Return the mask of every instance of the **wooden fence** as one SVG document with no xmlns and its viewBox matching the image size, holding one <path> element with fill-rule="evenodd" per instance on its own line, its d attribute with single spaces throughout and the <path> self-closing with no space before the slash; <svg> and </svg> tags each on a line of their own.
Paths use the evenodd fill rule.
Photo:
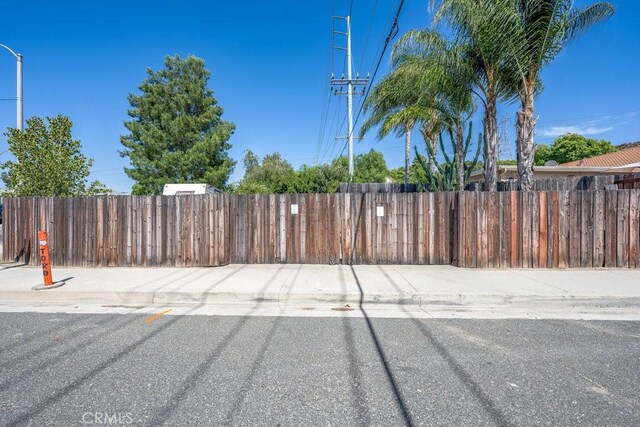
<svg viewBox="0 0 640 427">
<path fill-rule="evenodd" d="M 612 175 L 604 175 L 600 176 L 584 176 L 574 177 L 556 178 L 534 179 L 533 184 L 534 191 L 567 191 L 604 190 L 616 183 L 616 176 Z M 518 191 L 519 182 L 515 179 L 498 181 L 497 187 L 497 191 Z M 465 188 L 468 191 L 484 191 L 484 181 L 467 184 Z"/>
<path fill-rule="evenodd" d="M 62 266 L 183 266 L 220 265 L 228 263 L 228 196 L 223 194 L 210 197 L 118 196 L 105 196 L 78 198 L 4 198 L 3 229 L 3 261 L 22 261 L 33 264 L 40 262 L 32 255 L 37 254 L 37 230 L 47 230 L 52 264 Z"/>
<path fill-rule="evenodd" d="M 534 179 L 532 188 L 536 191 L 577 191 L 594 190 L 631 189 L 640 189 L 640 174 L 633 173 L 617 175 L 581 176 L 556 178 Z M 518 191 L 518 181 L 514 179 L 497 182 L 497 191 Z M 466 184 L 465 190 L 470 191 L 484 191 L 484 181 Z"/>
<path fill-rule="evenodd" d="M 231 197 L 228 209 L 230 216 L 230 261 L 236 263 L 339 263 L 341 256 L 341 233 L 344 219 L 340 214 L 340 198 L 333 194 L 319 194 L 307 195 L 288 194 L 284 195 L 246 195 Z"/>
<path fill-rule="evenodd" d="M 577 268 L 606 267 L 640 268 L 640 190 L 615 190 L 611 191 L 488 192 L 465 192 L 458 195 L 457 265 L 462 267 L 495 268 L 521 267 L 530 268 Z"/>
<path fill-rule="evenodd" d="M 640 189 L 640 177 L 635 174 L 633 176 L 627 177 L 628 176 L 621 177 L 617 177 L 615 183 L 618 189 Z"/>
<path fill-rule="evenodd" d="M 414 193 L 418 191 L 418 184 L 390 183 L 341 183 L 336 191 L 336 192 L 341 193 Z"/>
<path fill-rule="evenodd" d="M 82 198 L 4 198 L 4 261 L 22 260 L 36 265 L 37 230 L 48 230 L 53 265 L 86 266 L 214 266 L 229 263 L 336 263 L 453 264 L 461 267 L 482 268 L 530 267 L 535 268 L 596 267 L 640 268 L 640 190 L 595 191 L 416 193 L 360 193 L 238 196 L 221 194 L 192 196 L 105 196 Z"/>
</svg>

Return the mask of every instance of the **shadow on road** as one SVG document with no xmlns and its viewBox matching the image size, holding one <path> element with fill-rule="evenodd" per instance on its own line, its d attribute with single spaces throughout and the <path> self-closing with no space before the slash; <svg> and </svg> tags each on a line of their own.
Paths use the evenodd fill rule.
<svg viewBox="0 0 640 427">
<path fill-rule="evenodd" d="M 261 306 L 266 301 L 259 296 L 246 315 L 240 317 L 209 353 L 187 374 L 185 378 L 166 399 L 147 424 L 156 425 L 164 423 L 172 417 L 191 392 L 199 386 L 204 378 L 218 366 L 217 361 L 245 327 L 250 318 Z M 168 316 L 153 329 L 145 333 L 86 372 L 50 394 L 20 415 L 8 425 L 14 426 L 28 424 L 36 416 L 57 403 L 66 395 L 78 389 L 114 364 L 126 357 L 153 338 L 175 327 L 185 316 L 202 307 L 204 302 L 189 309 L 183 316 Z M 405 311 L 413 324 L 461 382 L 477 400 L 494 423 L 500 426 L 512 425 L 490 397 L 438 339 L 425 323 Z M 364 291 L 354 267 L 349 266 L 359 290 L 359 309 L 363 316 L 367 329 L 390 388 L 399 414 L 406 425 L 413 426 L 414 421 L 379 335 L 364 306 Z M 360 360 L 353 327 L 353 323 L 360 320 L 343 317 L 342 324 L 346 348 L 349 382 L 354 399 L 353 408 L 358 413 L 358 419 L 367 424 L 374 422 L 367 406 Z M 277 316 L 264 337 L 236 394 L 233 403 L 225 415 L 224 422 L 231 424 L 246 400 L 259 369 L 262 364 L 282 323 L 282 318 Z M 141 315 L 135 315 L 130 319 L 126 318 L 124 322 L 117 321 L 108 328 L 77 343 L 54 357 L 61 359 L 85 348 L 141 319 Z M 0 384 L 1 392 L 40 372 L 50 362 L 43 362 Z M 258 295 L 263 296 L 286 267 L 282 266 L 267 278 Z M 52 328 L 32 334 L 31 338 L 45 336 L 52 331 L 74 323 L 69 321 Z M 210 290 L 244 267 L 236 268 L 223 278 L 211 284 Z M 63 340 L 38 349 L 37 353 L 48 352 Z M 122 319 L 120 315 L 105 318 L 103 323 L 111 323 L 113 318 Z M 384 272 L 386 278 L 398 289 L 397 284 Z M 294 276 L 294 282 L 302 267 L 299 267 Z M 345 284 L 342 269 L 340 281 Z M 8 363 L 17 363 L 21 359 L 17 358 Z M 85 332 L 69 332 L 75 336 Z"/>
<path fill-rule="evenodd" d="M 506 417 L 502 411 L 496 406 L 488 394 L 483 391 L 478 383 L 474 381 L 472 377 L 451 354 L 426 326 L 423 322 L 418 319 L 412 318 L 410 319 L 419 331 L 424 335 L 453 372 L 478 401 L 485 411 L 498 426 L 505 427 L 513 425 Z"/>
<path fill-rule="evenodd" d="M 64 396 L 72 392 L 86 382 L 90 380 L 110 366 L 136 349 L 183 318 L 177 316 L 164 323 L 158 328 L 140 338 L 129 345 L 122 350 L 116 353 L 90 371 L 71 382 L 62 388 L 58 390 L 26 412 L 22 414 L 9 424 L 9 426 L 18 426 L 27 424 L 29 420 L 60 400 Z M 140 320 L 137 316 L 135 320 Z"/>
<path fill-rule="evenodd" d="M 91 370 L 50 395 L 46 398 L 8 424 L 10 426 L 19 426 L 27 423 L 33 418 L 74 390 L 95 377 L 110 366 L 125 357 L 133 351 L 157 335 L 166 330 L 194 311 L 202 307 L 206 303 L 201 303 L 188 310 L 183 316 L 173 316 L 156 329 L 135 341 Z M 215 359 L 233 339 L 247 321 L 252 313 L 258 309 L 262 302 L 260 300 L 247 315 L 243 316 L 233 329 L 225 337 L 207 359 L 194 371 L 180 388 L 179 392 L 172 397 L 161 411 L 162 416 L 168 415 L 185 396 L 187 392 L 197 384 L 197 378 L 211 366 L 211 361 Z M 59 359 L 81 350 L 94 343 L 141 319 L 141 315 L 134 315 L 130 320 L 114 325 L 114 327 L 92 336 L 56 356 Z M 0 386 L 0 391 L 5 391 L 13 385 L 17 384 L 38 373 L 51 363 L 47 361 L 30 368 L 16 378 L 3 382 Z M 211 285 L 208 289 L 211 289 L 246 266 L 241 266 L 223 278 Z M 261 291 L 263 294 L 284 266 L 284 264 L 265 284 Z M 164 418 L 157 415 L 151 425 L 161 424 Z M 50 347 L 60 344 L 55 342 L 46 347 Z M 41 353 L 48 348 L 42 348 L 37 353 Z M 108 323 L 112 318 L 111 316 L 103 323 Z M 118 319 L 121 315 L 116 314 L 112 316 Z"/>
<path fill-rule="evenodd" d="M 410 426 L 414 425 L 412 418 L 398 385 L 378 336 L 372 323 L 364 307 L 364 293 L 358 277 L 352 265 L 350 265 L 351 270 L 359 290 L 360 295 L 359 308 L 363 315 L 380 360 L 382 364 L 390 386 L 391 386 L 398 408 L 406 425 Z"/>
<path fill-rule="evenodd" d="M 177 388 L 178 391 L 171 395 L 168 399 L 166 404 L 156 412 L 153 418 L 149 421 L 148 425 L 161 425 L 172 415 L 180 404 L 186 397 L 190 391 L 194 389 L 200 382 L 201 377 L 207 372 L 215 368 L 214 362 L 231 343 L 244 326 L 254 312 L 258 310 L 263 303 L 263 298 L 259 298 L 257 302 L 247 314 L 243 316 L 223 338 L 220 342 L 209 354 L 189 375 Z M 265 283 L 258 294 L 263 296 L 268 288 L 285 266 L 283 264 Z M 263 346 L 264 349 L 259 357 L 263 357 L 275 331 L 277 323 L 272 326 L 271 332 L 268 336 L 266 342 Z M 255 368 L 251 370 L 250 375 L 255 372 Z"/>
<path fill-rule="evenodd" d="M 485 411 L 498 426 L 504 427 L 513 425 L 506 417 L 502 411 L 496 406 L 488 394 L 484 392 L 478 383 L 474 381 L 472 377 L 446 348 L 435 336 L 429 329 L 423 320 L 415 318 L 406 309 L 402 308 L 408 318 L 447 364 L 451 370 L 477 400 Z M 388 274 L 382 267 L 377 266 L 382 275 L 399 293 L 403 292 L 401 288 Z M 353 274 L 360 288 L 360 285 L 355 272 L 352 267 Z"/>
</svg>

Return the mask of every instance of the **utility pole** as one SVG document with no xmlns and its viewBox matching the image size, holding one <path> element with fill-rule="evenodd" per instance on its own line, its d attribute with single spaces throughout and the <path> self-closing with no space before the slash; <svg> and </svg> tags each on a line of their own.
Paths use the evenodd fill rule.
<svg viewBox="0 0 640 427">
<path fill-rule="evenodd" d="M 362 86 L 361 96 L 364 94 L 364 86 L 368 85 L 369 77 L 363 79 L 359 78 L 358 72 L 356 78 L 352 78 L 352 58 L 350 16 L 342 17 L 334 16 L 333 19 L 342 19 L 346 21 L 346 32 L 341 32 L 333 30 L 333 33 L 346 36 L 346 48 L 334 46 L 334 48 L 346 51 L 347 73 L 347 77 L 335 78 L 332 72 L 331 81 L 331 87 L 340 87 L 334 90 L 335 95 L 347 94 L 347 109 L 348 135 L 345 137 L 338 137 L 338 139 L 348 139 L 348 160 L 349 182 L 353 181 L 354 170 L 353 123 L 353 103 L 354 87 Z M 346 85 L 348 90 L 345 93 L 341 88 Z"/>
</svg>

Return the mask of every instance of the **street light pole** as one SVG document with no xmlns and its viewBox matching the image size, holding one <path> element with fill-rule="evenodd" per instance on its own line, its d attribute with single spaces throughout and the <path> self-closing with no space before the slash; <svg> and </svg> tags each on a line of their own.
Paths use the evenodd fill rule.
<svg viewBox="0 0 640 427">
<path fill-rule="evenodd" d="M 20 53 L 16 55 L 17 63 L 17 112 L 16 110 L 17 118 L 16 116 L 17 124 L 17 128 L 19 131 L 23 131 L 23 57 Z"/>
<path fill-rule="evenodd" d="M 16 77 L 17 82 L 16 91 L 16 128 L 21 131 L 23 130 L 23 55 L 15 53 L 12 49 L 5 45 L 1 44 L 0 43 L 0 47 L 2 47 L 9 51 L 17 60 Z"/>
</svg>

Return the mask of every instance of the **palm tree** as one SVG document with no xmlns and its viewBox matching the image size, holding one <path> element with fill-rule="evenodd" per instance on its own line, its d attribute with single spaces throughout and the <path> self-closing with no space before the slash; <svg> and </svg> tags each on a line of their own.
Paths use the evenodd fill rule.
<svg viewBox="0 0 640 427">
<path fill-rule="evenodd" d="M 426 105 L 433 106 L 430 108 L 426 109 L 425 113 L 420 120 L 421 123 L 420 132 L 426 145 L 427 159 L 429 169 L 432 174 L 436 173 L 438 169 L 436 158 L 438 150 L 438 140 L 439 136 L 443 131 L 445 127 L 444 115 L 437 108 L 433 108 L 436 103 L 435 96 L 431 96 L 426 99 Z"/>
<path fill-rule="evenodd" d="M 404 135 L 405 141 L 405 184 L 409 183 L 411 161 L 410 157 L 411 137 L 411 132 L 416 124 L 425 113 L 423 108 L 414 102 L 416 98 L 412 93 L 410 86 L 411 78 L 406 67 L 398 67 L 380 81 L 371 92 L 365 101 L 364 108 L 365 112 L 372 110 L 372 115 L 361 125 L 360 136 L 364 136 L 373 126 L 379 126 L 377 138 L 382 139 L 393 131 L 399 136 Z"/>
<path fill-rule="evenodd" d="M 450 131 L 455 141 L 457 168 L 457 190 L 464 189 L 464 149 L 465 145 L 464 134 L 464 127 L 474 110 L 472 91 L 472 80 L 473 70 L 465 55 L 468 47 L 462 44 L 448 41 L 439 33 L 433 30 L 413 30 L 404 35 L 395 45 L 392 52 L 392 64 L 397 67 L 407 68 L 409 75 L 413 76 L 412 86 L 419 88 L 417 103 L 429 107 L 425 109 L 429 114 L 422 117 L 423 122 L 426 126 L 439 127 L 439 122 Z"/>
<path fill-rule="evenodd" d="M 446 21 L 455 32 L 457 43 L 466 47 L 463 58 L 472 68 L 473 91 L 484 107 L 483 126 L 484 144 L 484 169 L 485 191 L 497 191 L 498 132 L 497 125 L 497 102 L 513 100 L 517 95 L 517 89 L 514 83 L 516 76 L 508 66 L 508 55 L 502 47 L 501 39 L 504 35 L 489 17 L 494 16 L 498 10 L 506 5 L 500 5 L 501 1 L 456 0 L 441 0 L 435 15 L 435 22 Z M 436 6 L 437 0 L 430 0 L 431 7 Z"/>
<path fill-rule="evenodd" d="M 518 77 L 518 94 L 522 105 L 517 114 L 517 148 L 518 170 L 521 190 L 528 191 L 532 190 L 532 171 L 534 160 L 534 132 L 537 119 L 534 116 L 534 101 L 542 68 L 551 63 L 560 52 L 573 40 L 590 27 L 613 15 L 614 5 L 604 2 L 599 2 L 583 8 L 573 8 L 573 0 L 479 0 L 494 5 L 495 13 L 490 19 L 498 29 L 496 39 L 508 55 L 508 65 Z"/>
</svg>

